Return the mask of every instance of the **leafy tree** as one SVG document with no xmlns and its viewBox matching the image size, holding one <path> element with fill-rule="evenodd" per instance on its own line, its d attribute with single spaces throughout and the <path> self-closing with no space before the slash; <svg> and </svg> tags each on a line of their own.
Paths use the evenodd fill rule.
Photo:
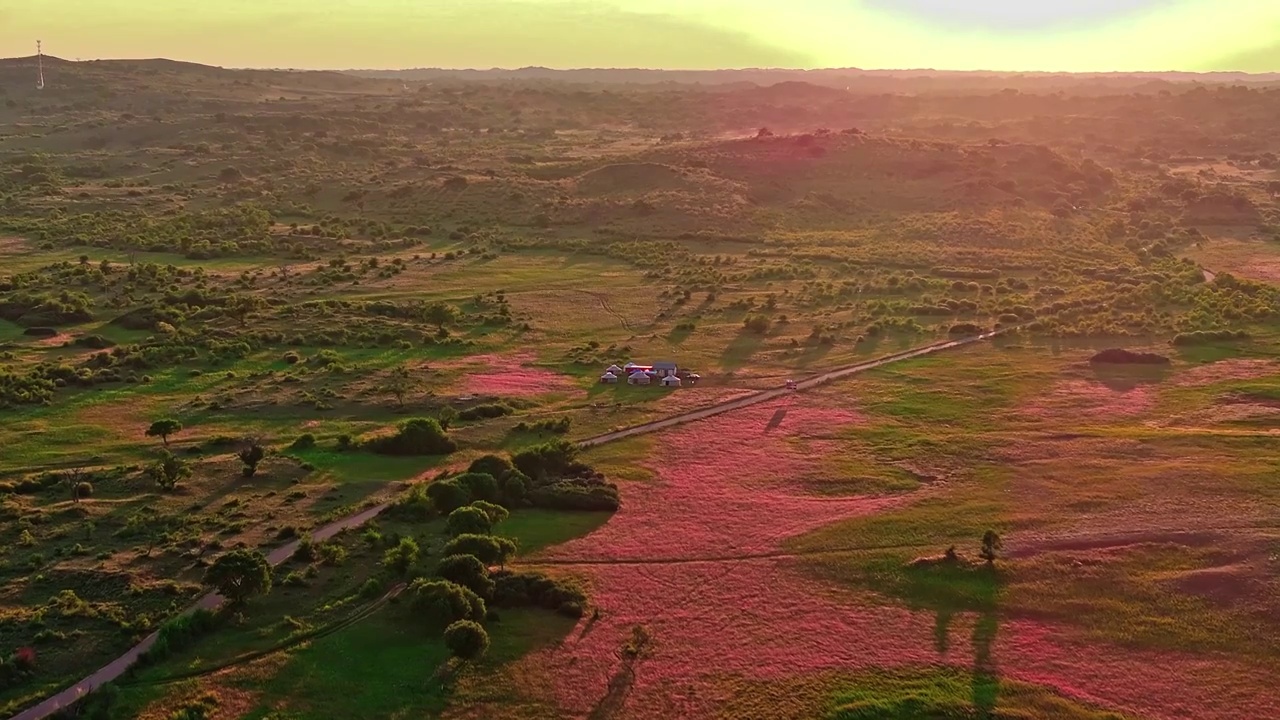
<svg viewBox="0 0 1280 720">
<path fill-rule="evenodd" d="M 266 449 L 256 441 L 250 441 L 246 446 L 239 451 L 238 456 L 244 466 L 241 472 L 245 478 L 252 478 L 256 473 L 259 464 L 266 457 Z"/>
<path fill-rule="evenodd" d="M 426 494 L 434 509 L 441 514 L 448 514 L 468 504 L 471 500 L 470 491 L 455 479 L 432 481 L 426 488 Z"/>
<path fill-rule="evenodd" d="M 206 571 L 203 583 L 216 591 L 232 604 L 239 604 L 253 596 L 269 592 L 272 584 L 271 567 L 266 557 L 259 551 L 244 549 L 229 552 L 219 557 Z"/>
<path fill-rule="evenodd" d="M 489 524 L 494 525 L 507 519 L 510 515 L 509 511 L 500 505 L 484 500 L 477 500 L 471 503 L 471 507 L 482 510 L 488 516 Z"/>
<path fill-rule="evenodd" d="M 430 628 L 442 629 L 459 620 L 482 620 L 487 612 L 485 601 L 469 589 L 446 580 L 419 578 L 412 581 L 406 591 L 409 598 L 409 606 L 414 616 Z"/>
<path fill-rule="evenodd" d="M 245 327 L 250 314 L 265 307 L 265 302 L 261 297 L 250 295 L 233 295 L 227 299 L 225 306 L 226 313 L 236 319 L 240 327 Z"/>
<path fill-rule="evenodd" d="M 146 436 L 151 437 L 161 437 L 165 447 L 168 447 L 168 437 L 179 432 L 183 429 L 182 423 L 173 419 L 161 419 L 152 423 L 146 432 Z"/>
<path fill-rule="evenodd" d="M 1000 535 L 993 530 L 988 529 L 984 534 L 982 538 L 982 547 L 979 555 L 989 564 L 993 564 L 997 557 L 997 551 L 1002 550 L 1002 541 Z"/>
<path fill-rule="evenodd" d="M 191 468 L 182 460 L 166 450 L 158 460 L 147 468 L 146 473 L 162 490 L 173 490 L 181 480 L 188 478 L 191 474 Z"/>
<path fill-rule="evenodd" d="M 500 499 L 500 493 L 497 481 L 491 475 L 480 473 L 464 473 L 453 478 L 456 482 L 466 489 L 473 501 L 485 501 L 490 504 Z"/>
<path fill-rule="evenodd" d="M 489 576 L 486 565 L 476 556 L 463 554 L 447 556 L 438 563 L 435 575 L 468 588 L 483 598 L 491 597 L 494 587 L 494 582 Z"/>
<path fill-rule="evenodd" d="M 489 638 L 483 626 L 473 621 L 465 620 L 460 620 L 448 626 L 444 633 L 444 642 L 453 655 L 464 660 L 471 660 L 482 656 L 487 650 L 489 646 Z"/>
<path fill-rule="evenodd" d="M 387 455 L 408 456 L 447 455 L 457 449 L 456 444 L 447 435 L 438 421 L 432 418 L 413 418 L 403 423 L 395 435 L 379 438 L 369 442 L 368 447 L 374 452 Z"/>
<path fill-rule="evenodd" d="M 512 539 L 486 534 L 461 534 L 456 536 L 445 545 L 443 551 L 446 556 L 459 555 L 472 555 L 478 558 L 485 564 L 504 566 L 507 560 L 517 552 L 517 544 Z"/>
<path fill-rule="evenodd" d="M 473 534 L 484 535 L 490 533 L 492 524 L 488 515 L 485 511 L 472 505 L 468 505 L 454 510 L 449 514 L 446 523 L 446 532 L 451 536 L 457 536 L 467 534 Z"/>
<path fill-rule="evenodd" d="M 446 325 L 450 324 L 456 321 L 458 314 L 457 308 L 447 304 L 438 302 L 427 305 L 423 311 L 423 317 L 424 321 L 436 325 L 438 329 L 443 331 Z"/>
<path fill-rule="evenodd" d="M 396 399 L 398 407 L 403 409 L 405 405 L 405 397 L 412 389 L 415 379 L 406 365 L 401 364 L 392 369 L 388 375 L 385 390 Z"/>
<path fill-rule="evenodd" d="M 418 544 L 411 538 L 401 538 L 397 545 L 387 550 L 382 561 L 382 565 L 395 575 L 402 576 L 408 573 L 409 569 L 417 562 L 420 550 Z"/>
</svg>

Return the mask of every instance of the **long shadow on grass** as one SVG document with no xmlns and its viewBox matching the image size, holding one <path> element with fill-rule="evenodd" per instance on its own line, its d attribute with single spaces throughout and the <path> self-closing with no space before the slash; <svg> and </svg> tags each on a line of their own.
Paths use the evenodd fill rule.
<svg viewBox="0 0 1280 720">
<path fill-rule="evenodd" d="M 993 651 L 999 627 L 998 604 L 1002 579 L 999 569 L 990 564 L 973 564 L 961 559 L 949 559 L 944 557 L 926 562 L 914 563 L 903 571 L 903 583 L 893 590 L 915 609 L 924 609 L 935 613 L 934 647 L 941 657 L 948 653 L 950 627 L 955 616 L 961 613 L 973 613 L 977 615 L 971 640 L 973 655 L 971 687 L 971 701 L 977 718 L 995 718 L 1001 682 Z"/>
</svg>

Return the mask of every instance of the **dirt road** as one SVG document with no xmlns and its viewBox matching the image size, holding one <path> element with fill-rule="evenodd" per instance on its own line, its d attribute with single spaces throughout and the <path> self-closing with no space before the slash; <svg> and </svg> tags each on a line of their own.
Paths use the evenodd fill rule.
<svg viewBox="0 0 1280 720">
<path fill-rule="evenodd" d="M 889 364 L 983 341 L 1015 329 L 1010 327 L 974 336 L 940 342 L 858 363 L 839 367 L 797 382 L 795 391 L 782 388 L 766 391 L 681 414 L 588 438 L 577 442 L 580 447 L 587 448 L 643 434 L 650 433 L 761 403 L 795 392 L 806 390 L 828 382 Z M 157 634 L 153 633 L 123 655 L 74 685 L 14 716 L 9 720 L 44 720 L 101 686 L 117 679 L 155 642 Z M 346 529 L 360 526 L 382 512 L 388 504 L 380 504 L 324 526 L 312 534 L 313 540 L 322 541 Z M 270 552 L 266 557 L 272 565 L 278 565 L 291 557 L 300 541 L 294 541 Z M 185 612 L 191 612 L 199 608 L 210 609 L 217 607 L 223 599 L 215 594 L 207 594 Z"/>
</svg>

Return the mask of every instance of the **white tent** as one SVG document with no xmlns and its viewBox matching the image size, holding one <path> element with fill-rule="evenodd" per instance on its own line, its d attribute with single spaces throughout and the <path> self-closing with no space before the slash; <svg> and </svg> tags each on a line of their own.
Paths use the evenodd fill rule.
<svg viewBox="0 0 1280 720">
<path fill-rule="evenodd" d="M 611 372 L 605 372 L 600 378 L 600 383 L 618 383 L 618 376 Z"/>
<path fill-rule="evenodd" d="M 615 364 L 606 369 L 606 373 L 612 373 L 615 377 L 623 375 L 623 369 Z"/>
<path fill-rule="evenodd" d="M 634 372 L 628 378 L 628 383 L 634 385 L 649 385 L 651 382 L 651 378 L 646 372 Z"/>
<path fill-rule="evenodd" d="M 662 385 L 666 387 L 681 387 L 682 383 L 681 379 L 677 376 L 673 375 L 669 375 L 662 378 L 661 381 Z"/>
</svg>

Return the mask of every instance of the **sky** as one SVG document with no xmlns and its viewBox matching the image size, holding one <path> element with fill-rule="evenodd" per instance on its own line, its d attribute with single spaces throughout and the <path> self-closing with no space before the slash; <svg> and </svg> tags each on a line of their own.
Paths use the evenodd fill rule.
<svg viewBox="0 0 1280 720">
<path fill-rule="evenodd" d="M 1280 72 L 1280 0 L 24 0 L 0 3 L 0 58 L 31 55 L 39 38 L 47 54 L 70 59 L 163 57 L 229 67 L 347 68 L 636 67 L 678 69 L 765 67 L 807 68 L 836 67 L 1079 72 L 1152 70 Z"/>
</svg>

